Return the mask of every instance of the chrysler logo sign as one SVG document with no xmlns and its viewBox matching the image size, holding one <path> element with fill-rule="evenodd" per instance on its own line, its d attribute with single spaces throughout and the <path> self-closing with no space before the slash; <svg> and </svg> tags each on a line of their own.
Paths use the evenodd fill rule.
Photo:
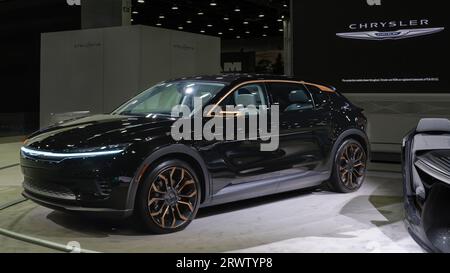
<svg viewBox="0 0 450 273">
<path fill-rule="evenodd" d="M 365 40 L 397 40 L 416 37 L 421 36 L 428 35 L 443 31 L 445 27 L 441 27 L 437 28 L 429 28 L 407 29 L 403 29 L 395 31 L 386 31 L 382 32 L 378 31 L 349 32 L 343 33 L 337 33 L 336 36 L 343 38 Z"/>
<path fill-rule="evenodd" d="M 371 40 L 396 40 L 428 35 L 443 31 L 444 27 L 429 28 L 430 20 L 426 19 L 417 20 L 413 19 L 414 20 L 396 21 L 386 21 L 365 23 L 351 24 L 347 27 L 355 32 L 351 32 L 335 33 L 338 37 L 350 39 Z"/>
</svg>

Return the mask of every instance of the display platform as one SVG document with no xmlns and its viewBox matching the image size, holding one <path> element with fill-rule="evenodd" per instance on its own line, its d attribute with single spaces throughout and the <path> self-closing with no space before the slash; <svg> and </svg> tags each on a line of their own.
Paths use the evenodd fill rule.
<svg viewBox="0 0 450 273">
<path fill-rule="evenodd" d="M 99 252 L 195 252 L 255 252 L 259 253 L 278 252 L 390 252 L 424 252 L 409 235 L 404 224 L 404 215 L 402 199 L 402 182 L 400 173 L 375 171 L 383 168 L 379 165 L 373 165 L 364 186 L 359 192 L 345 195 L 321 191 L 305 190 L 202 209 L 197 218 L 185 231 L 168 235 L 148 235 L 135 230 L 131 221 L 115 223 L 72 216 L 46 209 L 28 201 L 0 211 L 0 228 L 46 242 L 62 245 L 78 242 L 83 250 Z M 0 201 L 7 202 L 20 198 L 21 188 L 21 176 L 19 166 L 14 166 L 0 170 Z M 0 235 L 0 243 L 3 252 L 55 252 L 55 250 Z M 9 156 L 3 158 L 2 165 L 13 165 L 19 159 L 14 149 L 20 147 L 20 143 L 0 144 L 1 153 Z M 393 170 L 401 169 L 396 165 L 388 166 Z"/>
</svg>

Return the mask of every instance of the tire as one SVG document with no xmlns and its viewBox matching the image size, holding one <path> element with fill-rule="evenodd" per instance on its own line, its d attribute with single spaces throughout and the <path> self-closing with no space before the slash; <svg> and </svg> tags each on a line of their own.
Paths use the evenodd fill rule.
<svg viewBox="0 0 450 273">
<path fill-rule="evenodd" d="M 192 221 L 196 216 L 200 205 L 201 193 L 201 186 L 197 175 L 191 166 L 185 162 L 180 160 L 167 160 L 156 165 L 146 177 L 137 194 L 135 215 L 137 219 L 142 225 L 145 231 L 156 234 L 165 234 L 177 232 L 185 229 Z"/>
<path fill-rule="evenodd" d="M 367 166 L 367 161 L 368 159 L 366 151 L 359 141 L 352 139 L 348 139 L 342 143 L 336 153 L 334 161 L 332 175 L 329 181 L 328 185 L 332 191 L 340 193 L 349 193 L 358 191 L 363 184 L 366 176 Z"/>
</svg>

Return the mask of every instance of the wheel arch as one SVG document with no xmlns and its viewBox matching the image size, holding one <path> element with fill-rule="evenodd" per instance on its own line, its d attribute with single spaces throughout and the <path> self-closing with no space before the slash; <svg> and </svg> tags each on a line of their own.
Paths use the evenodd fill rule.
<svg viewBox="0 0 450 273">
<path fill-rule="evenodd" d="M 354 139 L 362 144 L 365 149 L 367 156 L 369 162 L 370 160 L 370 143 L 366 133 L 363 131 L 359 129 L 348 129 L 339 135 L 334 144 L 332 150 L 328 165 L 331 175 L 333 168 L 334 160 L 337 152 L 341 144 L 345 141 L 349 139 Z"/>
<path fill-rule="evenodd" d="M 211 179 L 205 163 L 201 156 L 194 148 L 181 144 L 177 144 L 162 148 L 161 148 L 151 153 L 151 155 L 146 158 L 137 171 L 135 176 L 132 181 L 128 191 L 127 202 L 127 209 L 133 210 L 134 208 L 136 196 L 141 183 L 147 174 L 151 171 L 151 167 L 157 163 L 169 159 L 180 159 L 191 165 L 194 169 L 199 177 L 202 190 L 201 199 L 201 203 L 204 203 L 210 200 Z"/>
</svg>

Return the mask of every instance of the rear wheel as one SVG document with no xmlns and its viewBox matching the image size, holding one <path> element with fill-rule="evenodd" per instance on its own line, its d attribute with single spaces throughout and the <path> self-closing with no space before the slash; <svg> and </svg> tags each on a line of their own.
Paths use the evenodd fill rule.
<svg viewBox="0 0 450 273">
<path fill-rule="evenodd" d="M 179 160 L 168 160 L 156 166 L 143 182 L 137 196 L 137 216 L 147 230 L 153 233 L 162 234 L 177 232 L 186 228 L 196 216 L 200 205 L 201 190 L 199 181 L 195 172 L 187 163 Z"/>
<path fill-rule="evenodd" d="M 341 193 L 347 193 L 354 192 L 360 189 L 366 177 L 367 163 L 367 156 L 366 151 L 362 145 L 357 141 L 353 139 L 350 139 L 343 142 L 336 153 L 332 176 L 329 182 L 329 185 L 333 191 Z"/>
</svg>

